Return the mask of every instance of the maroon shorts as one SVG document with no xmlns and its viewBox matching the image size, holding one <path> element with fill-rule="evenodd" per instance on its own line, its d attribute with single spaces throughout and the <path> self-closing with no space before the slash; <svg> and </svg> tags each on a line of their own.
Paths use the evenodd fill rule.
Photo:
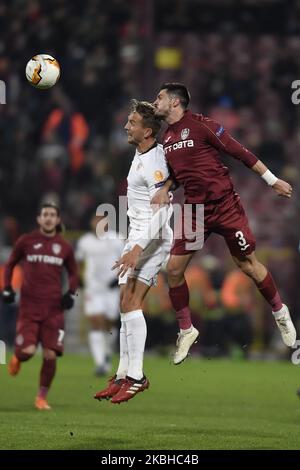
<svg viewBox="0 0 300 470">
<path fill-rule="evenodd" d="M 232 255 L 241 259 L 255 250 L 255 238 L 249 226 L 249 222 L 242 205 L 238 194 L 233 192 L 221 199 L 204 205 L 204 218 L 202 218 L 202 224 L 198 215 L 197 227 L 196 231 L 196 211 L 200 214 L 202 209 L 193 204 L 191 210 L 191 223 L 186 225 L 191 225 L 193 232 L 198 234 L 198 244 L 192 241 L 196 239 L 191 239 L 188 230 L 180 230 L 177 234 L 175 225 L 175 238 L 171 253 L 173 255 L 183 255 L 190 254 L 201 248 L 211 233 L 216 233 L 223 236 Z M 187 218 L 184 211 L 182 213 L 182 228 L 184 228 L 184 220 Z"/>
<path fill-rule="evenodd" d="M 22 350 L 28 346 L 41 344 L 43 348 L 54 350 L 59 357 L 63 354 L 64 322 L 64 315 L 62 310 L 55 306 L 32 304 L 20 305 L 19 315 L 17 320 L 15 344 L 16 350 Z"/>
</svg>

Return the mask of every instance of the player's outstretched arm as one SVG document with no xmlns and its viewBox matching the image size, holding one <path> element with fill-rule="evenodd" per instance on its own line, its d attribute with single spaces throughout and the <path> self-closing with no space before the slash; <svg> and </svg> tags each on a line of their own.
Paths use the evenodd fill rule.
<svg viewBox="0 0 300 470">
<path fill-rule="evenodd" d="M 254 171 L 261 176 L 268 185 L 272 187 L 279 196 L 290 198 L 292 195 L 292 186 L 287 182 L 278 178 L 266 167 L 262 161 L 258 160 L 252 168 L 253 172 Z"/>
<path fill-rule="evenodd" d="M 292 193 L 292 188 L 290 184 L 284 181 L 279 179 L 269 171 L 267 167 L 251 152 L 235 139 L 218 123 L 211 119 L 206 119 L 205 123 L 203 123 L 203 129 L 205 129 L 207 141 L 214 147 L 217 149 L 225 152 L 231 156 L 241 161 L 249 168 L 250 168 L 261 176 L 267 183 L 270 186 L 275 190 L 278 195 L 290 198 Z"/>
<path fill-rule="evenodd" d="M 131 250 L 126 253 L 117 261 L 115 263 L 112 268 L 112 270 L 119 268 L 118 275 L 118 276 L 123 277 L 128 270 L 129 269 L 135 269 L 136 266 L 138 262 L 139 257 L 143 250 L 142 246 L 136 245 L 135 245 L 132 250 Z"/>
</svg>

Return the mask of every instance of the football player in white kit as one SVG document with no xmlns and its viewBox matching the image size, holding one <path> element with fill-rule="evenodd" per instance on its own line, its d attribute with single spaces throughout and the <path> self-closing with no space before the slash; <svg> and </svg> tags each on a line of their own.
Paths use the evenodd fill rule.
<svg viewBox="0 0 300 470">
<path fill-rule="evenodd" d="M 121 314 L 120 345 L 120 362 L 115 376 L 110 379 L 106 388 L 95 395 L 96 399 L 111 399 L 111 403 L 120 403 L 128 400 L 149 387 L 149 382 L 143 372 L 143 359 L 147 330 L 142 308 L 142 302 L 151 286 L 156 282 L 157 274 L 162 266 L 168 259 L 173 239 L 173 233 L 169 223 L 172 212 L 171 206 L 151 207 L 150 201 L 155 193 L 164 183 L 168 177 L 169 173 L 162 146 L 156 142 L 156 136 L 160 129 L 161 125 L 160 119 L 155 116 L 154 108 L 150 103 L 133 100 L 131 110 L 125 127 L 128 137 L 128 142 L 136 147 L 136 152 L 128 176 L 128 187 L 127 191 L 128 205 L 128 214 L 130 222 L 129 236 L 121 258 L 114 264 L 113 268 L 119 268 L 119 282 L 121 286 L 120 298 Z"/>
<path fill-rule="evenodd" d="M 91 231 L 80 238 L 77 245 L 76 258 L 80 261 L 84 262 L 84 272 L 83 276 L 84 290 L 84 313 L 88 317 L 90 325 L 90 330 L 88 336 L 90 350 L 96 366 L 95 373 L 98 377 L 107 374 L 111 369 L 111 359 L 117 331 L 116 328 L 116 322 L 119 316 L 119 290 L 116 275 L 112 272 L 111 267 L 115 260 L 122 253 L 124 246 L 124 242 L 120 239 L 115 231 L 104 231 L 105 226 L 103 223 L 99 224 L 102 217 L 98 217 L 94 213 L 91 219 Z"/>
</svg>

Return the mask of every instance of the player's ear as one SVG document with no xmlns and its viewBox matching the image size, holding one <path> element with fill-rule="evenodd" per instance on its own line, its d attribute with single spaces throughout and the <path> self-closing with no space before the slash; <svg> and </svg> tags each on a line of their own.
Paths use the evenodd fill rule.
<svg viewBox="0 0 300 470">
<path fill-rule="evenodd" d="M 174 97 L 172 98 L 173 104 L 174 107 L 178 107 L 180 104 L 180 99 L 178 97 Z"/>
<path fill-rule="evenodd" d="M 38 225 L 40 225 L 41 219 L 40 215 L 38 215 L 36 219 Z"/>
<path fill-rule="evenodd" d="M 144 137 L 147 138 L 151 137 L 152 133 L 152 129 L 150 128 L 146 128 L 144 133 Z"/>
</svg>

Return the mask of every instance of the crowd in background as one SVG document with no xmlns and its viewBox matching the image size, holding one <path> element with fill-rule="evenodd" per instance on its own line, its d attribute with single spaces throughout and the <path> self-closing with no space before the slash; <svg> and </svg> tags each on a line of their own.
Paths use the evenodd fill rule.
<svg viewBox="0 0 300 470">
<path fill-rule="evenodd" d="M 298 155 L 300 137 L 299 128 L 299 109 L 291 101 L 291 83 L 300 77 L 300 41 L 289 11 L 289 29 L 278 34 L 268 30 L 266 35 L 262 31 L 245 34 L 232 20 L 228 27 L 228 18 L 219 19 L 216 30 L 192 30 L 172 27 L 172 17 L 180 8 L 180 2 L 175 2 L 167 23 L 160 21 L 158 27 L 155 21 L 165 10 L 164 2 L 112 0 L 108 2 L 97 0 L 76 1 L 54 0 L 50 2 L 34 0 L 12 0 L 0 4 L 0 79 L 5 81 L 7 89 L 7 105 L 0 105 L 0 130 L 1 152 L 0 175 L 0 263 L 4 264 L 10 247 L 21 233 L 32 228 L 38 206 L 42 200 L 52 198 L 60 204 L 64 223 L 71 234 L 87 230 L 86 215 L 91 207 L 104 202 L 118 204 L 118 196 L 126 193 L 126 178 L 133 151 L 128 145 L 123 127 L 126 122 L 129 100 L 135 98 L 153 100 L 162 81 L 182 81 L 189 87 L 192 97 L 191 109 L 209 115 L 218 121 L 255 154 L 277 175 L 294 185 L 293 200 L 282 200 L 256 176 L 238 162 L 224 156 L 224 161 L 230 166 L 235 186 L 240 194 L 257 240 L 259 254 L 272 270 L 285 299 L 296 319 L 300 306 L 296 283 L 300 276 L 298 247 L 299 181 L 300 165 Z M 209 278 L 214 290 L 220 292 L 229 275 L 234 275 L 222 240 L 213 236 L 193 264 Z M 52 90 L 42 91 L 29 87 L 24 74 L 26 62 L 37 53 L 52 54 L 61 64 L 62 72 L 60 81 Z M 268 345 L 272 331 L 271 322 L 262 302 L 251 295 L 251 301 L 243 306 L 247 328 L 247 344 L 254 339 Z M 198 303 L 194 314 L 202 314 L 202 322 L 216 321 L 206 325 L 206 331 L 226 331 L 225 322 L 217 323 L 229 306 L 218 298 L 215 302 Z M 214 254 L 215 268 L 203 261 Z M 213 348 L 222 341 L 213 338 L 206 347 Z M 168 311 L 169 307 L 159 304 L 161 313 Z M 252 323 L 249 327 L 248 314 L 252 312 Z M 179 191 L 174 200 L 179 200 L 183 197 Z M 185 25 L 188 18 L 181 14 L 182 21 Z"/>
</svg>

